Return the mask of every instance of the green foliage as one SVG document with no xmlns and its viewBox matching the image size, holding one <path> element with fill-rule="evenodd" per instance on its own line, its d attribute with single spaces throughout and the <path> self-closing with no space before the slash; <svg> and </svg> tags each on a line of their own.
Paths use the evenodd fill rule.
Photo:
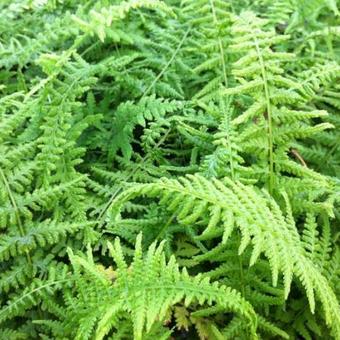
<svg viewBox="0 0 340 340">
<path fill-rule="evenodd" d="M 340 261 L 339 226 L 340 216 L 339 77 L 339 8 L 334 0 L 241 0 L 102 0 L 98 1 L 52 0 L 3 0 L 0 5 L 0 260 L 0 339 L 181 339 L 340 339 Z"/>
<path fill-rule="evenodd" d="M 107 245 L 116 264 L 116 268 L 113 272 L 112 267 L 106 269 L 95 265 L 91 252 L 86 259 L 71 253 L 70 260 L 76 271 L 77 299 L 68 300 L 70 314 L 65 316 L 66 325 L 64 329 L 73 328 L 75 320 L 79 320 L 79 329 L 74 338 L 87 339 L 91 334 L 91 328 L 95 327 L 95 339 L 102 339 L 113 328 L 119 330 L 120 318 L 124 318 L 125 312 L 132 316 L 134 338 L 141 339 L 144 332 L 149 333 L 155 322 L 163 321 L 171 308 L 182 301 L 186 307 L 192 305 L 199 306 L 207 303 L 241 315 L 248 320 L 250 334 L 255 337 L 256 318 L 251 306 L 241 296 L 238 292 L 223 286 L 219 286 L 217 282 L 211 284 L 208 279 L 200 276 L 190 277 L 185 269 L 180 270 L 173 255 L 167 262 L 163 249 L 163 243 L 158 248 L 153 242 L 144 258 L 142 251 L 141 235 L 138 235 L 132 264 L 128 265 L 125 261 L 119 239 L 116 240 L 114 246 L 110 243 Z M 98 300 L 102 299 L 106 297 L 103 304 L 98 308 Z M 93 285 L 89 286 L 87 281 L 93 281 Z M 82 269 L 87 274 L 81 275 Z"/>
</svg>

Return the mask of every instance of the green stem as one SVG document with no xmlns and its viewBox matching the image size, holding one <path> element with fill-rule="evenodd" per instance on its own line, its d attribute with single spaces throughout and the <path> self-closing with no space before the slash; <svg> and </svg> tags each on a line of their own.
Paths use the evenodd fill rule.
<svg viewBox="0 0 340 340">
<path fill-rule="evenodd" d="M 222 40 L 221 39 L 219 35 L 217 38 L 219 47 L 221 60 L 223 72 L 223 76 L 226 89 L 228 86 L 228 82 L 226 70 L 226 65 L 224 56 L 225 56 Z M 210 4 L 212 12 L 213 20 L 216 27 L 216 30 L 218 30 L 218 20 L 216 14 L 216 12 L 213 0 L 210 0 Z"/>
<path fill-rule="evenodd" d="M 228 80 L 227 75 L 225 58 L 225 54 L 223 46 L 222 40 L 219 35 L 217 38 L 218 40 L 219 49 L 221 62 L 222 66 L 224 83 L 225 87 L 228 88 Z M 231 176 L 233 180 L 235 179 L 234 168 L 232 156 L 232 152 L 230 140 L 230 136 L 228 136 L 228 150 L 230 157 L 230 164 Z M 218 21 L 216 13 L 215 5 L 213 0 L 209 0 L 212 12 L 213 20 L 216 27 L 216 31 L 218 31 Z M 223 112 L 225 112 L 225 104 L 223 100 L 222 102 L 223 108 Z M 228 128 L 229 130 L 230 119 L 229 117 L 228 122 Z"/>
<path fill-rule="evenodd" d="M 156 238 L 156 240 L 159 240 L 165 231 L 169 227 L 171 223 L 174 219 L 176 216 L 176 212 L 174 212 L 165 224 L 161 229 Z"/>
<path fill-rule="evenodd" d="M 3 182 L 5 186 L 12 205 L 14 209 L 16 218 L 17 220 L 19 232 L 21 237 L 24 237 L 25 235 L 25 231 L 23 226 L 21 220 L 19 212 L 15 199 L 13 195 L 10 187 L 5 174 L 1 168 L 0 169 L 0 174 Z M 29 264 L 32 265 L 32 261 L 28 250 L 26 250 L 26 256 Z"/>
<path fill-rule="evenodd" d="M 267 116 L 268 148 L 269 168 L 269 172 L 268 189 L 270 194 L 274 193 L 273 192 L 274 182 L 274 168 L 273 145 L 273 138 L 272 115 L 272 111 L 270 97 L 270 93 L 269 89 L 267 76 L 264 62 L 256 36 L 254 31 L 254 41 L 261 68 L 261 72 L 264 84 L 265 97 L 266 101 Z"/>
<path fill-rule="evenodd" d="M 187 37 L 191 29 L 191 27 L 189 27 L 183 36 L 176 49 L 171 57 L 167 63 L 161 71 L 157 76 L 146 90 L 143 95 L 142 98 L 146 96 L 157 82 L 163 75 L 172 63 L 176 57 Z"/>
</svg>

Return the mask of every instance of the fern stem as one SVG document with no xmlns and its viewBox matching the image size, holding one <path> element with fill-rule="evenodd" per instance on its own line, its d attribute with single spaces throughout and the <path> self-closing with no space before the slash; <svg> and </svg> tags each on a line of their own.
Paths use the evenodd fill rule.
<svg viewBox="0 0 340 340">
<path fill-rule="evenodd" d="M 224 82 L 225 87 L 228 88 L 228 81 L 226 69 L 225 56 L 222 40 L 218 34 L 217 40 L 218 38 L 218 42 L 219 48 L 221 61 L 222 65 Z M 230 164 L 231 176 L 234 181 L 235 178 L 234 169 L 234 165 L 233 163 L 231 145 L 230 140 L 230 136 L 228 136 L 228 150 L 230 157 Z M 215 6 L 213 0 L 209 0 L 212 12 L 213 19 L 216 29 L 217 32 L 218 30 L 218 20 L 216 14 Z M 226 111 L 225 109 L 225 105 L 224 101 L 222 101 L 223 109 L 224 113 Z M 229 116 L 228 121 L 228 129 L 229 131 L 230 118 Z"/>
<path fill-rule="evenodd" d="M 231 116 L 232 112 L 231 109 L 230 104 L 232 100 L 232 96 L 229 100 L 227 108 L 226 109 L 224 101 L 222 101 L 223 109 L 224 112 L 231 112 L 229 113 L 231 114 L 227 113 L 227 120 L 228 128 L 227 126 L 228 132 L 228 138 L 227 140 L 230 166 L 231 176 L 232 179 L 235 180 L 235 175 L 233 157 L 232 153 L 231 136 L 231 126 L 230 128 L 231 120 Z"/>
<path fill-rule="evenodd" d="M 274 169 L 273 148 L 273 138 L 272 115 L 272 111 L 270 99 L 270 93 L 269 89 L 267 76 L 264 61 L 260 49 L 256 36 L 254 33 L 254 41 L 261 68 L 262 80 L 263 78 L 266 102 L 267 116 L 268 143 L 269 170 L 268 190 L 271 195 L 273 193 L 274 181 Z"/>
<path fill-rule="evenodd" d="M 225 87 L 228 88 L 228 82 L 226 70 L 226 65 L 225 61 L 224 56 L 225 55 L 221 38 L 218 36 L 217 38 L 219 47 L 221 60 L 223 72 Z M 213 0 L 209 0 L 212 12 L 213 20 L 216 27 L 216 31 L 218 31 L 218 20 L 216 14 L 216 12 Z"/>
<path fill-rule="evenodd" d="M 243 263 L 242 254 L 239 254 L 238 257 L 239 268 L 240 276 L 241 292 L 243 297 L 245 297 L 245 291 L 244 278 Z M 238 235 L 240 238 L 240 243 L 242 240 L 242 236 L 240 230 L 238 230 Z"/>
<path fill-rule="evenodd" d="M 10 199 L 12 205 L 14 209 L 16 218 L 17 220 L 19 230 L 21 237 L 24 237 L 25 235 L 25 231 L 20 217 L 18 208 L 14 197 L 8 182 L 5 174 L 1 168 L 0 169 L 0 174 L 3 182 L 5 186 Z M 27 260 L 30 265 L 32 265 L 32 260 L 31 258 L 28 250 L 25 250 L 26 254 Z"/>
<path fill-rule="evenodd" d="M 305 161 L 298 151 L 299 150 L 293 149 L 291 149 L 291 153 L 297 158 L 304 167 L 307 167 L 307 165 Z"/>
<path fill-rule="evenodd" d="M 160 238 L 164 232 L 169 226 L 176 216 L 176 212 L 174 212 L 170 217 L 165 224 L 161 229 L 156 238 L 156 240 L 160 239 Z"/>
<path fill-rule="evenodd" d="M 63 279 L 54 281 L 43 285 L 38 287 L 23 295 L 18 299 L 9 305 L 5 308 L 0 311 L 0 316 L 4 313 L 10 308 L 13 308 L 13 304 L 18 304 L 27 297 L 35 293 L 36 292 L 48 287 L 52 286 L 56 284 L 66 282 L 73 281 L 76 279 L 74 278 L 71 278 L 67 279 Z"/>
<path fill-rule="evenodd" d="M 190 33 L 191 27 L 189 27 L 183 36 L 176 49 L 167 63 L 161 71 L 153 81 L 144 93 L 142 97 L 142 98 L 146 96 L 150 91 L 156 83 L 163 75 L 168 68 L 172 63 L 176 57 L 176 56 L 180 50 L 188 35 Z"/>
<path fill-rule="evenodd" d="M 239 262 L 240 274 L 241 288 L 242 296 L 245 297 L 245 293 L 244 280 L 243 263 L 242 259 L 242 255 L 240 255 L 238 256 Z"/>
</svg>

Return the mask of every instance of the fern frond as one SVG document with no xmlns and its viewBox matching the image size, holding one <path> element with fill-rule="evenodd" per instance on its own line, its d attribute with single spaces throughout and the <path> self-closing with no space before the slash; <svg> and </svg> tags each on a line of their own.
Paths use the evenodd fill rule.
<svg viewBox="0 0 340 340">
<path fill-rule="evenodd" d="M 83 286 L 87 280 L 81 284 L 82 294 L 70 305 L 78 304 L 78 314 L 80 309 L 96 308 L 91 310 L 92 320 L 99 320 L 96 330 L 96 337 L 101 340 L 113 326 L 117 326 L 117 317 L 123 310 L 130 314 L 133 322 L 134 334 L 135 339 L 141 339 L 143 333 L 149 332 L 156 319 L 163 320 L 169 308 L 182 301 L 188 306 L 195 302 L 201 305 L 205 303 L 218 305 L 224 308 L 233 310 L 243 316 L 253 333 L 256 326 L 256 317 L 249 304 L 241 298 L 239 294 L 229 288 L 214 283 L 210 283 L 208 279 L 204 279 L 199 276 L 190 277 L 185 269 L 180 270 L 173 256 L 166 262 L 163 250 L 163 243 L 157 247 L 155 243 L 151 245 L 146 255 L 143 256 L 141 245 L 141 234 L 137 239 L 133 262 L 130 266 L 125 262 L 119 240 L 117 239 L 114 245 L 108 244 L 110 252 L 117 266 L 114 282 L 98 271 L 91 258 L 85 259 L 70 253 L 72 262 L 78 273 L 82 269 L 96 281 L 104 295 L 99 295 L 88 286 Z M 94 301 L 101 298 L 103 304 L 100 310 Z M 76 338 L 86 336 L 83 332 L 78 334 Z M 80 276 L 77 281 L 82 280 Z"/>
<path fill-rule="evenodd" d="M 338 302 L 325 277 L 321 275 L 317 266 L 306 256 L 297 230 L 291 217 L 287 220 L 274 200 L 258 192 L 251 187 L 236 183 L 227 178 L 222 181 L 217 180 L 209 181 L 199 175 L 186 177 L 179 180 L 163 179 L 157 183 L 135 185 L 116 198 L 114 205 L 115 209 L 134 197 L 142 195 L 161 198 L 160 204 L 165 205 L 168 210 L 175 212 L 178 222 L 184 226 L 204 223 L 205 228 L 215 228 L 220 224 L 224 229 L 223 242 L 226 243 L 233 229 L 239 228 L 243 237 L 237 253 L 242 254 L 249 243 L 253 244 L 253 250 L 249 265 L 254 265 L 262 252 L 268 260 L 271 268 L 273 284 L 275 287 L 280 271 L 283 275 L 286 299 L 289 293 L 291 282 L 294 276 L 301 282 L 305 289 L 312 312 L 315 308 L 315 302 L 314 291 L 322 302 L 326 320 L 335 333 L 339 332 L 337 320 L 340 318 Z M 202 216 L 211 216 L 208 221 L 202 220 Z"/>
</svg>

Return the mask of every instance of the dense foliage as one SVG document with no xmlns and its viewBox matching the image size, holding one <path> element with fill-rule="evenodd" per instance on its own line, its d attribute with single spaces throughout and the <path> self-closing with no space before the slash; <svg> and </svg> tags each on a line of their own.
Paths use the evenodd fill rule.
<svg viewBox="0 0 340 340">
<path fill-rule="evenodd" d="M 340 172 L 339 13 L 335 0 L 2 0 L 0 4 L 0 269 L 0 339 L 245 339 L 340 339 Z"/>
</svg>

